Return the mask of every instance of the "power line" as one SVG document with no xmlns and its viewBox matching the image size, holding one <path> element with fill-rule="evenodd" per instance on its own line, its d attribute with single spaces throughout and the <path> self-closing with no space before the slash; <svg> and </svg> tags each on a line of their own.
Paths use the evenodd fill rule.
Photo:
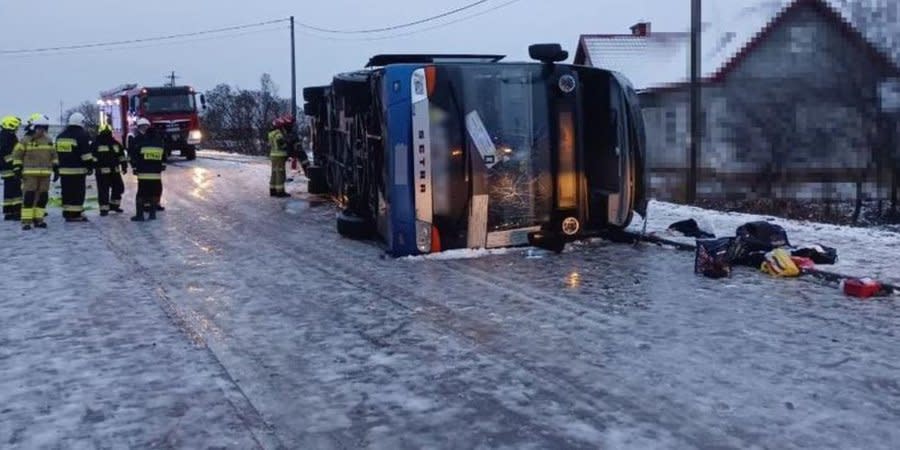
<svg viewBox="0 0 900 450">
<path fill-rule="evenodd" d="M 522 1 L 523 0 L 509 0 L 505 2 L 479 12 L 471 14 L 449 21 L 428 27 L 406 32 L 383 36 L 365 37 L 343 37 L 325 36 L 308 32 L 304 32 L 305 35 L 324 40 L 333 41 L 339 41 L 362 42 L 387 40 L 410 36 L 429 31 L 442 28 L 488 14 L 492 12 Z"/>
<path fill-rule="evenodd" d="M 39 56 L 56 55 L 93 49 L 105 51 L 125 50 L 155 47 L 161 45 L 200 41 L 265 32 L 283 28 L 269 28 L 240 33 L 229 33 L 231 32 L 263 27 L 288 22 L 287 18 L 259 22 L 198 31 L 135 39 L 26 49 L 0 50 L 0 54 L 7 57 L 24 58 Z M 353 30 L 341 30 L 325 28 L 297 22 L 299 28 L 322 33 L 339 34 L 372 34 L 412 27 L 455 15 L 494 0 L 479 0 L 432 16 L 405 23 L 377 28 Z M 341 38 L 306 32 L 304 34 L 324 40 L 347 41 L 376 41 L 408 36 L 444 27 L 480 16 L 508 6 L 522 0 L 509 0 L 485 10 L 456 19 L 416 30 L 385 36 L 349 37 Z M 216 36 L 190 40 L 185 38 L 208 35 L 215 34 Z M 150 43 L 149 45 L 137 46 L 132 44 Z M 154 44 L 160 41 L 172 41 L 160 44 Z"/>
<path fill-rule="evenodd" d="M 184 33 L 161 36 L 117 41 L 50 47 L 26 49 L 6 50 L 0 50 L 0 54 L 11 55 L 52 52 L 116 46 L 166 40 L 171 40 L 183 38 L 217 33 L 221 33 L 265 26 L 289 21 L 285 18 L 248 24 Z"/>
<path fill-rule="evenodd" d="M 335 29 L 325 28 L 303 23 L 297 22 L 298 26 L 314 31 L 327 33 L 340 34 L 366 34 L 379 33 L 411 27 L 450 16 L 481 5 L 487 3 L 492 0 L 479 0 L 451 10 L 450 10 L 428 17 L 405 23 L 378 28 L 364 29 Z"/>
<path fill-rule="evenodd" d="M 89 48 L 70 50 L 51 51 L 39 53 L 27 53 L 4 56 L 7 59 L 25 59 L 39 57 L 56 56 L 73 54 L 82 55 L 97 55 L 110 52 L 129 51 L 152 48 L 171 46 L 222 39 L 230 39 L 232 38 L 286 30 L 284 26 L 270 27 L 213 36 L 209 36 L 192 39 L 174 40 L 162 42 L 150 43 L 142 45 L 123 46 L 100 48 Z"/>
</svg>

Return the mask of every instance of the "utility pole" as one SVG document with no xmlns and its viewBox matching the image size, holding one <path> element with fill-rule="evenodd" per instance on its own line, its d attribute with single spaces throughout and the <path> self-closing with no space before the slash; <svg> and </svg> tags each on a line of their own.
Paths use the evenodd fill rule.
<svg viewBox="0 0 900 450">
<path fill-rule="evenodd" d="M 701 110 L 702 106 L 700 81 L 701 75 L 701 22 L 702 18 L 701 7 L 701 0 L 691 0 L 691 37 L 690 72 L 691 76 L 690 83 L 690 130 L 689 171 L 687 183 L 687 203 L 691 204 L 695 203 L 697 199 L 698 169 L 699 157 L 701 149 Z"/>
<path fill-rule="evenodd" d="M 290 28 L 291 50 L 291 114 L 296 120 L 297 116 L 297 104 L 296 81 L 296 66 L 295 43 L 295 39 L 294 16 L 290 16 Z"/>
<path fill-rule="evenodd" d="M 175 87 L 176 86 L 176 82 L 175 81 L 178 77 L 176 76 L 174 71 L 172 71 L 167 77 L 168 81 L 167 86 L 171 87 Z"/>
<path fill-rule="evenodd" d="M 61 125 L 65 124 L 64 111 L 63 112 L 64 106 L 64 104 L 62 100 L 60 100 L 59 105 L 59 121 L 60 125 Z"/>
</svg>

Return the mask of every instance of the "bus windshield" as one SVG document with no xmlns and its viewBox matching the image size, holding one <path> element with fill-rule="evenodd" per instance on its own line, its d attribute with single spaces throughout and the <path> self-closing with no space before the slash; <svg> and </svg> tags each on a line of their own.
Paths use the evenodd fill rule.
<svg viewBox="0 0 900 450">
<path fill-rule="evenodd" d="M 173 113 L 196 112 L 195 100 L 193 94 L 187 93 L 171 94 L 150 94 L 142 99 L 145 113 Z"/>
<path fill-rule="evenodd" d="M 430 98 L 430 106 L 435 222 L 464 220 L 468 194 L 482 192 L 488 196 L 488 231 L 508 230 L 533 226 L 549 219 L 552 204 L 550 133 L 550 114 L 546 84 L 540 66 L 530 65 L 474 65 L 436 66 L 436 87 Z"/>
</svg>

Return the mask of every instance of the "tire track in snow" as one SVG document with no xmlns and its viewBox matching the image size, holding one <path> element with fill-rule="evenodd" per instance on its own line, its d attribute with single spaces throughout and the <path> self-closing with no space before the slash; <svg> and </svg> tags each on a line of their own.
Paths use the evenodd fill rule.
<svg viewBox="0 0 900 450">
<path fill-rule="evenodd" d="M 217 344 L 206 338 L 210 332 L 221 335 L 221 330 L 215 328 L 195 310 L 180 305 L 173 300 L 166 289 L 164 282 L 138 261 L 136 257 L 121 242 L 134 243 L 134 236 L 125 235 L 122 226 L 134 225 L 130 222 L 118 227 L 106 225 L 105 232 L 98 233 L 119 261 L 128 267 L 154 289 L 154 297 L 164 313 L 194 346 L 205 348 L 213 361 L 218 365 L 224 376 L 226 384 L 219 386 L 226 399 L 244 423 L 259 449 L 280 449 L 287 448 L 278 438 L 271 425 L 267 423 L 220 358 L 221 350 L 217 351 Z M 142 229 L 143 245 L 158 243 L 153 237 L 150 230 Z M 95 221 L 90 224 L 101 231 Z"/>
</svg>

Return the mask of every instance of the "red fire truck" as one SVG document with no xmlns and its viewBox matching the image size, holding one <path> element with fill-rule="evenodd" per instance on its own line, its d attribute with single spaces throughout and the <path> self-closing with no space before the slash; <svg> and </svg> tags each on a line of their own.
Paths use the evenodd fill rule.
<svg viewBox="0 0 900 450">
<path fill-rule="evenodd" d="M 188 160 L 195 160 L 197 147 L 203 141 L 196 101 L 197 93 L 189 86 L 144 87 L 135 84 L 127 84 L 100 93 L 99 105 L 101 112 L 100 122 L 111 124 L 115 136 L 124 144 L 129 134 L 133 132 L 133 125 L 139 117 L 147 118 L 164 138 L 166 155 L 168 157 L 175 151 Z M 205 97 L 199 94 L 201 105 L 205 109 Z"/>
</svg>

